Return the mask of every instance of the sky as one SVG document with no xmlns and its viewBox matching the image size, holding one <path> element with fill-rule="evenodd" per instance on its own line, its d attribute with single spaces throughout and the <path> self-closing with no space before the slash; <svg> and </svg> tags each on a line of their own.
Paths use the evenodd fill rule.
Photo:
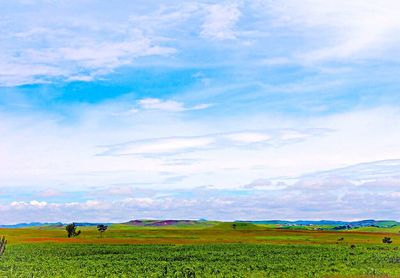
<svg viewBox="0 0 400 278">
<path fill-rule="evenodd" d="M 330 219 L 345 220 L 368 219 L 400 219 L 400 84 L 398 73 L 400 69 L 400 3 L 395 0 L 340 0 L 327 2 L 322 0 L 184 1 L 132 1 L 0 0 L 0 200 L 1 224 L 24 222 L 88 221 L 118 222 L 144 218 L 161 219 L 259 220 L 266 219 Z"/>
</svg>

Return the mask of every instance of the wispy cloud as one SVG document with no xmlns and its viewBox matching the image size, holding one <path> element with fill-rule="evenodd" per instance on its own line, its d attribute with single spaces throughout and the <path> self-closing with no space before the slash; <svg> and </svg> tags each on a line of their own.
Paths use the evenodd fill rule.
<svg viewBox="0 0 400 278">
<path fill-rule="evenodd" d="M 306 177 L 324 178 L 328 177 L 337 176 L 352 180 L 361 182 L 366 181 L 387 178 L 399 175 L 400 171 L 400 159 L 390 159 L 392 160 L 387 160 L 368 162 L 358 164 L 340 168 L 314 173 L 303 176 Z"/>
<path fill-rule="evenodd" d="M 27 84 L 53 82 L 57 80 L 70 81 L 90 81 L 99 76 L 103 76 L 124 65 L 130 65 L 139 57 L 163 56 L 175 53 L 177 49 L 165 45 L 156 38 L 144 35 L 144 31 L 129 23 L 127 17 L 124 23 L 113 19 L 108 22 L 101 21 L 92 15 L 86 20 L 72 15 L 68 12 L 52 11 L 50 10 L 61 3 L 49 5 L 38 3 L 35 8 L 58 14 L 59 20 L 55 24 L 51 19 L 45 18 L 35 21 L 35 15 L 16 3 L 16 9 L 20 8 L 21 12 L 17 17 L 21 15 L 27 19 L 16 23 L 12 21 L 5 21 L 7 32 L 3 30 L 3 35 L 12 45 L 12 48 L 7 41 L 0 44 L 2 50 L 2 63 L 0 63 L 0 86 L 15 86 Z"/>
<path fill-rule="evenodd" d="M 235 26 L 240 17 L 241 12 L 237 3 L 226 3 L 224 4 L 213 4 L 205 7 L 206 13 L 205 20 L 202 27 L 201 35 L 206 38 L 210 38 L 215 40 L 219 40 L 236 39 L 236 33 Z"/>
<path fill-rule="evenodd" d="M 213 65 L 236 64 L 239 69 L 263 61 L 264 66 L 300 65 L 305 67 L 338 62 L 346 63 L 372 59 L 397 58 L 400 22 L 395 11 L 400 7 L 394 0 L 376 1 L 341 1 L 328 4 L 323 1 L 305 1 L 291 0 L 284 3 L 273 1 L 237 1 L 200 3 L 196 1 L 174 2 L 167 6 L 155 2 L 130 4 L 114 3 L 99 5 L 90 0 L 80 5 L 72 3 L 65 9 L 62 2 L 54 1 L 50 4 L 44 1 L 29 5 L 19 2 L 4 4 L 8 14 L 3 17 L 0 23 L 2 27 L 1 35 L 5 39 L 1 42 L 0 85 L 8 86 L 66 81 L 92 81 L 104 76 L 124 66 L 143 66 L 141 62 L 157 61 L 160 65 L 177 66 L 198 60 L 195 53 L 202 52 L 207 57 L 211 54 Z M 222 48 L 229 47 L 234 55 L 226 54 L 230 58 L 224 59 L 215 55 L 212 41 L 217 41 Z M 85 17 L 77 16 L 80 10 L 85 10 Z M 40 14 L 53 14 L 54 18 L 47 17 Z M 164 58 L 173 56 L 174 63 Z M 109 16 L 104 17 L 105 10 Z"/>
<path fill-rule="evenodd" d="M 270 0 L 267 4 L 260 0 L 256 5 L 257 12 L 266 14 L 274 18 L 273 26 L 286 27 L 286 32 L 294 32 L 300 37 L 310 36 L 314 39 L 307 45 L 307 49 L 299 49 L 295 56 L 305 63 L 327 62 L 333 60 L 375 58 L 384 54 L 383 48 L 389 49 L 395 46 L 399 40 L 396 34 L 400 28 L 400 21 L 395 12 L 399 7 L 399 2 L 390 0 L 381 2 L 371 1 L 337 1 L 329 3 L 322 1 L 305 1 L 292 0 L 279 3 Z"/>
<path fill-rule="evenodd" d="M 224 148 L 245 146 L 251 144 L 267 144 L 273 147 L 281 146 L 285 144 L 298 142 L 300 140 L 305 140 L 310 137 L 322 135 L 330 130 L 318 129 L 299 130 L 283 129 L 282 130 L 260 131 L 240 131 L 222 134 L 211 134 L 200 136 L 172 137 L 148 139 L 107 146 L 107 150 L 101 153 L 103 155 L 157 155 L 183 153 L 213 148 Z"/>
<path fill-rule="evenodd" d="M 198 104 L 193 106 L 187 107 L 184 103 L 172 100 L 163 100 L 156 98 L 146 98 L 138 101 L 139 106 L 143 109 L 148 110 L 158 110 L 172 112 L 179 112 L 195 110 L 200 110 L 208 108 L 212 106 L 211 104 Z"/>
</svg>

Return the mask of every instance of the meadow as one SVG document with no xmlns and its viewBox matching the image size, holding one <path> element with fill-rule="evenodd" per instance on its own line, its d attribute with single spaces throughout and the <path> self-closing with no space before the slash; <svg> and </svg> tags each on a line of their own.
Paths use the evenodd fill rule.
<svg viewBox="0 0 400 278">
<path fill-rule="evenodd" d="M 201 225 L 157 227 L 137 227 L 126 225 L 111 225 L 104 235 L 100 235 L 95 227 L 80 227 L 82 234 L 74 238 L 67 238 L 63 227 L 45 227 L 10 229 L 0 229 L 0 234 L 5 235 L 9 242 L 0 264 L 0 277 L 7 277 L 373 277 L 400 277 L 400 236 L 398 227 L 387 230 L 372 229 L 341 231 L 322 231 L 310 229 L 280 229 L 273 226 L 268 226 L 239 223 L 233 228 L 231 223 L 206 223 Z M 393 239 L 393 244 L 383 244 L 382 239 L 385 235 Z"/>
</svg>

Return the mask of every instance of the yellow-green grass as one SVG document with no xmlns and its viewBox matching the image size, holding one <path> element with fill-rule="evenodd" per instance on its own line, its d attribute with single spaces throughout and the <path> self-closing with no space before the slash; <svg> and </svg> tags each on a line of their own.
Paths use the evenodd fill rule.
<svg viewBox="0 0 400 278">
<path fill-rule="evenodd" d="M 396 225 L 396 226 L 386 228 L 376 227 L 366 227 L 358 228 L 357 231 L 368 232 L 379 232 L 396 233 L 400 233 L 400 226 Z"/>
<path fill-rule="evenodd" d="M 382 239 L 386 236 L 391 237 L 393 241 L 392 246 L 400 245 L 400 235 L 397 229 L 376 228 L 372 229 L 363 228 L 346 231 L 330 231 L 310 230 L 280 229 L 245 223 L 214 223 L 214 226 L 206 225 L 203 227 L 179 227 L 175 226 L 167 227 L 139 227 L 120 224 L 118 225 L 111 225 L 105 233 L 101 235 L 94 226 L 90 227 L 78 227 L 83 232 L 77 238 L 67 238 L 67 234 L 64 227 L 44 227 L 9 229 L 0 229 L 0 235 L 5 235 L 9 244 L 30 243 L 71 243 L 126 244 L 194 244 L 217 243 L 245 243 L 278 244 L 339 244 L 343 245 L 362 244 L 382 244 Z"/>
</svg>

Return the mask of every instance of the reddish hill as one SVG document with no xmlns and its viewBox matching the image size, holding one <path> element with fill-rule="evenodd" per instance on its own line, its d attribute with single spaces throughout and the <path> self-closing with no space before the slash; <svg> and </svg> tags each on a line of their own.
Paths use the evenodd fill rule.
<svg viewBox="0 0 400 278">
<path fill-rule="evenodd" d="M 132 220 L 122 224 L 125 224 L 135 226 L 153 226 L 157 227 L 164 226 L 183 225 L 191 225 L 196 224 L 199 222 L 192 220 Z"/>
</svg>

